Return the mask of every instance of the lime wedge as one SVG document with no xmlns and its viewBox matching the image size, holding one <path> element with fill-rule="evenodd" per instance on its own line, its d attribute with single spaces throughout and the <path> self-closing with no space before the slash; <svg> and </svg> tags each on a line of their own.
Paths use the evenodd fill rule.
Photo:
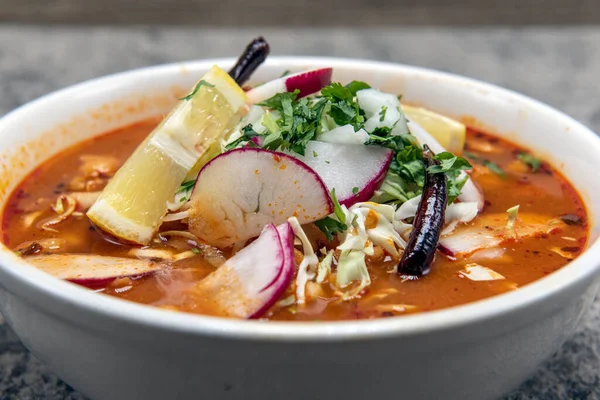
<svg viewBox="0 0 600 400">
<path fill-rule="evenodd" d="M 466 126 L 455 120 L 428 110 L 424 108 L 402 105 L 402 109 L 408 119 L 413 121 L 422 127 L 438 140 L 441 145 L 454 154 L 461 154 L 464 148 L 466 133 Z"/>
<path fill-rule="evenodd" d="M 167 205 L 188 173 L 206 153 L 212 153 L 229 126 L 231 120 L 246 100 L 246 94 L 226 72 L 215 66 L 198 82 L 190 95 L 183 99 L 147 138 L 140 145 L 110 181 L 87 214 L 91 221 L 107 232 L 123 240 L 140 244 L 147 244 L 154 235 L 167 211 Z"/>
</svg>

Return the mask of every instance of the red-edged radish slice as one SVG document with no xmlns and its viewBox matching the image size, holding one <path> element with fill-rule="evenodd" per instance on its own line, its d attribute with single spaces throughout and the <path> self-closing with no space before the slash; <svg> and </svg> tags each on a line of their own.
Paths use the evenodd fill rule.
<svg viewBox="0 0 600 400">
<path fill-rule="evenodd" d="M 447 151 L 431 134 L 415 122 L 409 121 L 408 124 L 410 131 L 418 140 L 421 145 L 427 144 L 435 154 Z M 476 202 L 479 211 L 483 210 L 485 203 L 484 195 L 482 191 L 473 180 L 469 178 L 463 187 L 461 193 L 458 197 L 458 200 L 462 202 Z M 463 171 L 461 173 L 461 177 L 467 173 Z"/>
<path fill-rule="evenodd" d="M 306 145 L 305 156 L 301 156 L 295 153 L 289 153 L 301 160 L 314 170 L 322 179 L 330 190 L 334 188 L 339 202 L 348 207 L 356 203 L 369 200 L 378 188 L 385 177 L 393 157 L 393 152 L 389 149 L 377 146 L 371 146 L 311 141 Z"/>
<path fill-rule="evenodd" d="M 519 213 L 518 217 L 514 225 L 514 237 L 506 234 L 505 227 L 507 220 L 507 214 L 485 214 L 481 215 L 471 224 L 460 226 L 452 233 L 440 239 L 438 247 L 441 252 L 450 257 L 463 257 L 471 254 L 478 250 L 498 247 L 507 240 L 522 239 L 554 233 L 552 232 L 561 227 L 560 223 L 556 224 L 556 220 L 552 220 L 545 216 L 537 214 L 527 213 Z"/>
<path fill-rule="evenodd" d="M 111 282 L 112 280 L 123 277 L 131 277 L 145 275 L 166 267 L 167 264 L 153 261 L 128 258 L 83 254 L 50 254 L 25 257 L 26 261 L 41 270 L 58 278 L 70 281 L 84 286 L 93 287 L 102 286 Z"/>
<path fill-rule="evenodd" d="M 230 151 L 215 158 L 205 165 L 200 172 L 190 200 L 189 217 L 189 227 L 191 232 L 208 243 L 223 248 L 257 236 L 268 223 L 281 224 L 294 215 L 303 224 L 319 220 L 333 212 L 333 205 L 327 188 L 319 176 L 309 167 L 297 159 L 288 155 L 261 149 L 243 148 Z"/>
<path fill-rule="evenodd" d="M 271 224 L 267 225 L 258 238 L 249 245 L 237 253 L 222 266 L 209 275 L 194 287 L 193 291 L 195 295 L 200 297 L 217 315 L 242 318 L 257 318 L 275 303 L 291 282 L 294 268 L 293 247 L 293 234 L 289 234 L 291 229 L 287 223 L 277 228 Z"/>
<path fill-rule="evenodd" d="M 298 98 L 304 97 L 319 91 L 324 87 L 330 84 L 333 70 L 330 68 L 321 68 L 285 76 L 266 83 L 250 90 L 246 93 L 248 100 L 252 103 L 258 103 L 270 98 L 278 93 L 285 92 L 293 92 L 295 89 L 300 91 Z"/>
</svg>

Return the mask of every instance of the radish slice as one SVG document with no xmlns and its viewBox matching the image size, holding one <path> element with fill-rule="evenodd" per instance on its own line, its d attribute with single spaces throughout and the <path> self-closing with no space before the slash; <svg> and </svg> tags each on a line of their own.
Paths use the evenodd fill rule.
<svg viewBox="0 0 600 400">
<path fill-rule="evenodd" d="M 297 159 L 288 155 L 261 149 L 243 148 L 230 151 L 215 158 L 203 167 L 200 172 L 190 200 L 189 217 L 189 230 L 208 244 L 223 248 L 256 237 L 266 225 L 272 223 L 279 224 L 294 216 L 303 224 L 316 221 L 325 217 L 333 212 L 333 205 L 327 188 L 319 176 L 309 167 Z"/>
<path fill-rule="evenodd" d="M 329 190 L 334 189 L 340 204 L 349 207 L 355 203 L 369 200 L 384 179 L 393 157 L 393 152 L 389 149 L 377 146 L 371 146 L 311 141 L 306 145 L 305 156 L 301 156 L 295 153 L 291 153 L 319 174 Z"/>
<path fill-rule="evenodd" d="M 483 210 L 485 202 L 483 192 L 471 178 L 469 178 L 463 187 L 461 193 L 458 197 L 458 200 L 462 202 L 476 202 L 479 211 Z M 422 145 L 427 144 L 435 154 L 447 151 L 435 138 L 419 125 L 409 120 L 408 125 L 410 131 L 418 140 Z M 466 176 L 466 172 L 461 171 L 460 177 Z"/>
<path fill-rule="evenodd" d="M 333 68 L 320 68 L 289 75 L 279 78 L 252 89 L 246 93 L 248 100 L 252 103 L 258 103 L 270 98 L 278 93 L 285 92 L 293 92 L 295 89 L 300 91 L 298 98 L 304 97 L 319 91 L 324 87 L 330 84 Z"/>
<path fill-rule="evenodd" d="M 81 285 L 95 287 L 110 283 L 112 280 L 123 277 L 128 277 L 145 275 L 164 268 L 167 264 L 138 259 L 82 254 L 50 254 L 27 257 L 25 260 L 39 269 L 60 279 L 68 280 Z"/>
<path fill-rule="evenodd" d="M 369 138 L 368 134 L 364 129 L 360 129 L 355 132 L 353 125 L 344 125 L 323 133 L 318 137 L 318 141 L 333 143 L 339 143 L 350 144 L 363 145 Z"/>
<path fill-rule="evenodd" d="M 290 225 L 286 223 L 278 227 L 271 224 L 267 225 L 257 239 L 239 252 L 222 266 L 209 275 L 194 287 L 193 291 L 209 304 L 218 315 L 242 318 L 257 318 L 273 305 L 289 285 L 292 279 L 294 269 L 293 246 L 293 236 Z"/>
<path fill-rule="evenodd" d="M 357 101 L 360 107 L 368 118 L 379 115 L 383 107 L 387 107 L 388 111 L 393 109 L 397 111 L 397 108 L 400 107 L 400 102 L 397 96 L 388 93 L 384 93 L 376 89 L 364 89 L 357 92 Z"/>
<path fill-rule="evenodd" d="M 483 214 L 471 224 L 459 227 L 451 234 L 440 239 L 438 248 L 443 253 L 450 257 L 458 257 L 467 256 L 478 250 L 497 247 L 508 240 L 514 240 L 514 238 L 507 236 L 504 228 L 507 221 L 507 214 Z M 514 225 L 514 230 L 516 235 L 516 239 L 523 239 L 540 235 L 551 233 L 561 226 L 556 220 L 551 220 L 546 216 L 535 214 L 520 213 Z"/>
</svg>

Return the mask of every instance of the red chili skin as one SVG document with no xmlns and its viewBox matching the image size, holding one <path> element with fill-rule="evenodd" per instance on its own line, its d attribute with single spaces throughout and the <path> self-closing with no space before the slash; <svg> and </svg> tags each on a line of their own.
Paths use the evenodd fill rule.
<svg viewBox="0 0 600 400">
<path fill-rule="evenodd" d="M 258 37 L 251 42 L 246 48 L 235 64 L 228 73 L 235 80 L 238 85 L 242 86 L 250 77 L 255 70 L 264 62 L 270 51 L 269 45 L 263 37 Z"/>
<path fill-rule="evenodd" d="M 418 207 L 411 234 L 406 248 L 397 268 L 398 274 L 418 277 L 427 274 L 433 261 L 444 222 L 448 194 L 447 185 L 447 179 L 445 173 L 434 173 L 426 172 L 425 183 L 421 200 Z M 432 153 L 427 147 L 423 154 L 426 168 L 440 164 L 433 157 Z"/>
</svg>

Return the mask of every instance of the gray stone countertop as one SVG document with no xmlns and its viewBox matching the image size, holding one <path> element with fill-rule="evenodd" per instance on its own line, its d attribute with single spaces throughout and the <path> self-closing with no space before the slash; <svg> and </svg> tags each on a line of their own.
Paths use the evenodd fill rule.
<svg viewBox="0 0 600 400">
<path fill-rule="evenodd" d="M 288 55 L 320 55 L 372 59 L 418 65 L 452 72 L 487 81 L 527 94 L 566 112 L 595 130 L 600 131 L 600 50 L 600 28 L 500 28 L 444 29 L 426 28 L 367 30 L 277 29 L 213 30 L 167 27 L 140 27 L 128 29 L 108 27 L 46 27 L 11 25 L 0 25 L 0 115 L 41 95 L 90 78 L 139 67 L 175 61 L 236 55 L 254 35 L 263 34 L 272 43 L 273 54 Z M 600 399 L 600 301 L 597 301 L 570 340 L 530 378 L 503 400 L 548 399 Z M 0 397 L 20 399 L 82 399 L 86 398 L 65 384 L 26 350 L 8 326 L 0 322 Z"/>
</svg>

